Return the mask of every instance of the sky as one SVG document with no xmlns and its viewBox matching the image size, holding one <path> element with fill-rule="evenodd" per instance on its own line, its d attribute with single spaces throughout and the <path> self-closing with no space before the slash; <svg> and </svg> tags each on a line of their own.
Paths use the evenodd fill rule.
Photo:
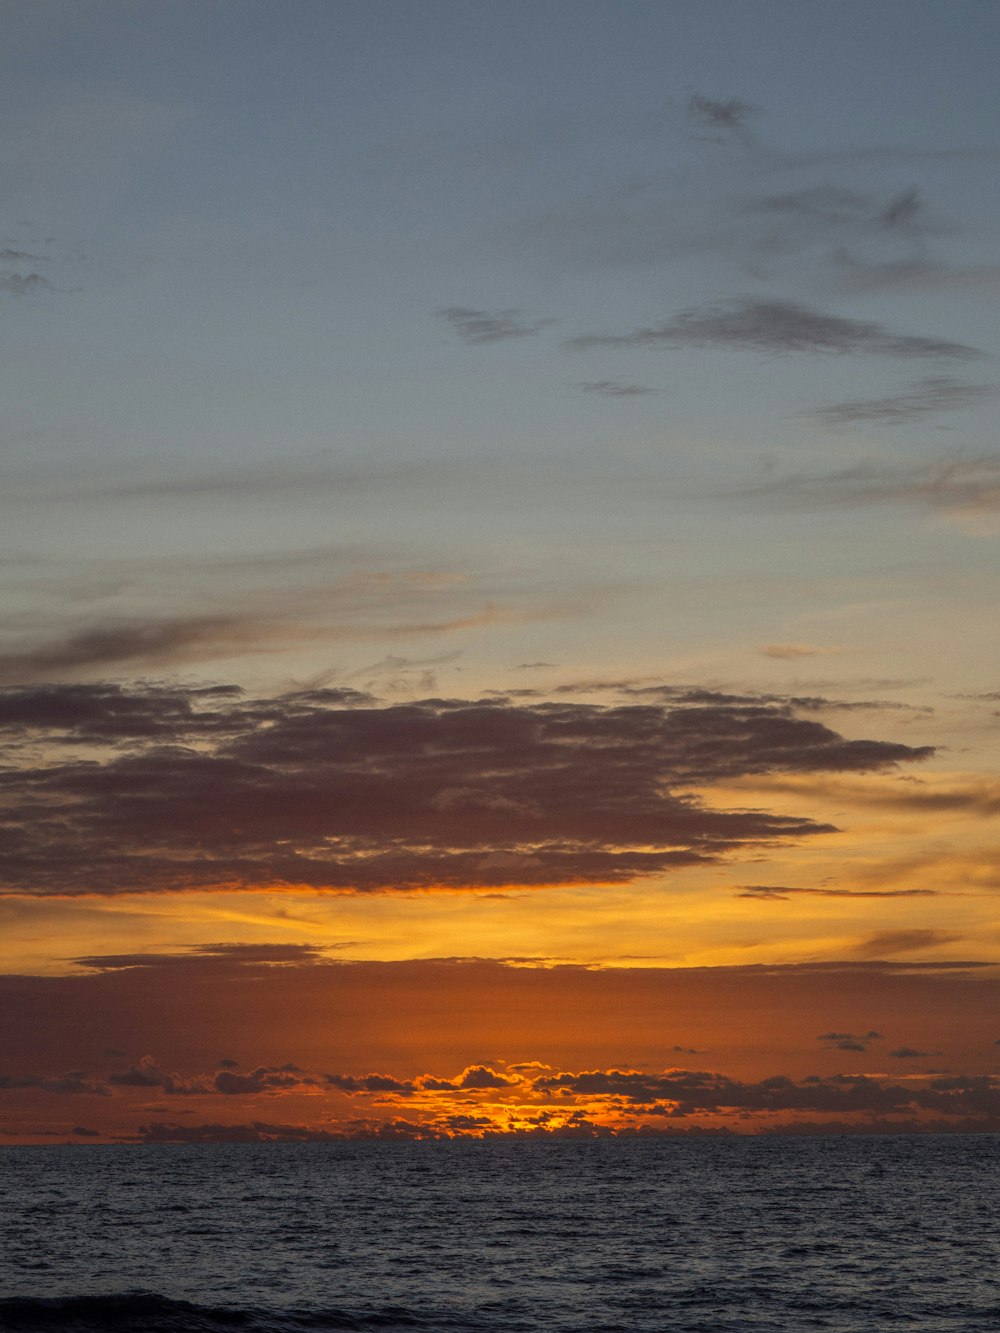
<svg viewBox="0 0 1000 1333">
<path fill-rule="evenodd" d="M 984 0 L 504 0 L 4 0 L 0 98 L 0 322 L 5 377 L 0 458 L 0 994 L 0 1141 L 49 1143 L 915 1129 L 1000 1131 L 998 656 L 1000 125 L 995 65 L 1000 9 Z"/>
</svg>

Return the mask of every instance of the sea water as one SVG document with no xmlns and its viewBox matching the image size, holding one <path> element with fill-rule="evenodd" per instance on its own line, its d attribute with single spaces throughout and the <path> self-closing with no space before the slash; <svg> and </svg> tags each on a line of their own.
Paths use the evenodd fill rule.
<svg viewBox="0 0 1000 1333">
<path fill-rule="evenodd" d="M 458 1330 L 479 1333 L 613 1333 L 757 1333 L 819 1329 L 853 1333 L 893 1330 L 1000 1330 L 1000 1137 L 974 1136 L 679 1138 L 617 1140 L 5 1148 L 0 1151 L 0 1330 L 104 1330 L 277 1333 L 293 1330 Z"/>
</svg>

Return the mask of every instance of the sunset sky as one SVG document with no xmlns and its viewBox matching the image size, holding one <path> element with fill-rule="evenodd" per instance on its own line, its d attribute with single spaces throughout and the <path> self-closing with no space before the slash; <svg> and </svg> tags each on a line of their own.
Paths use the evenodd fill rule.
<svg viewBox="0 0 1000 1333">
<path fill-rule="evenodd" d="M 1000 1127 L 1000 782 L 998 330 L 1000 287 L 1000 6 L 966 0 L 10 0 L 2 5 L 0 319 L 5 344 L 0 503 L 0 726 L 5 740 L 0 811 L 0 1137 L 7 1142 L 165 1141 L 537 1132 Z"/>
</svg>

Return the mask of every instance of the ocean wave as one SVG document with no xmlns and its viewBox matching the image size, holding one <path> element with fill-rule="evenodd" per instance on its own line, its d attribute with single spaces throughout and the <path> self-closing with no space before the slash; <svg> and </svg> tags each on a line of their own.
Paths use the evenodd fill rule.
<svg viewBox="0 0 1000 1333">
<path fill-rule="evenodd" d="M 421 1314 L 403 1307 L 386 1307 L 364 1311 L 337 1310 L 270 1310 L 203 1305 L 142 1291 L 111 1294 L 0 1300 L 0 1333 L 121 1333 L 244 1333 L 322 1333 L 326 1330 L 380 1330 L 385 1333 L 401 1330 L 487 1329 L 487 1325 L 456 1324 L 454 1316 Z"/>
</svg>

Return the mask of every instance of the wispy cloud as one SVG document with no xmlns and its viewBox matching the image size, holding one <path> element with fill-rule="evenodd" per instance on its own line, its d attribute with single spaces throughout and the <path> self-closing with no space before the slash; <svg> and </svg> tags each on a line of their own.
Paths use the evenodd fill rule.
<svg viewBox="0 0 1000 1333">
<path fill-rule="evenodd" d="M 553 318 L 526 319 L 518 309 L 507 309 L 495 311 L 456 306 L 441 309 L 437 313 L 464 342 L 475 345 L 490 343 L 535 335 L 555 322 Z"/>
<path fill-rule="evenodd" d="M 846 355 L 876 355 L 897 358 L 926 358 L 976 359 L 983 355 L 978 349 L 948 340 L 896 333 L 877 323 L 831 315 L 791 301 L 748 299 L 738 299 L 700 308 L 685 309 L 661 325 L 639 328 L 624 334 L 588 334 L 568 340 L 566 345 L 577 350 L 598 347 L 639 348 L 720 346 L 782 354 L 804 352 Z"/>
<path fill-rule="evenodd" d="M 948 376 L 928 376 L 917 381 L 900 393 L 867 399 L 847 400 L 816 409 L 805 415 L 812 420 L 828 425 L 848 425 L 866 423 L 891 426 L 905 424 L 926 415 L 960 410 L 996 393 L 995 386 L 965 382 Z"/>
<path fill-rule="evenodd" d="M 785 900 L 798 895 L 846 899 L 874 899 L 905 898 L 937 896 L 937 890 L 919 888 L 875 890 L 821 887 L 747 884 L 739 886 L 737 896 L 762 901 L 776 901 Z"/>
</svg>

